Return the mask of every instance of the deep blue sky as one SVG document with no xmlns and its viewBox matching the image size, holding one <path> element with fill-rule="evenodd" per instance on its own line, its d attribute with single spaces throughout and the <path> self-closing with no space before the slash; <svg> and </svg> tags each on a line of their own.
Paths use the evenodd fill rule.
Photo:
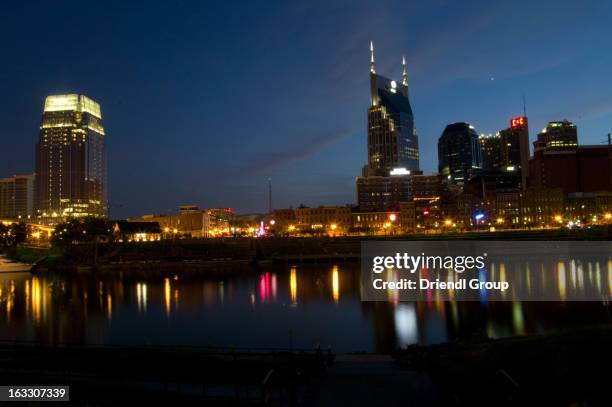
<svg viewBox="0 0 612 407">
<path fill-rule="evenodd" d="M 399 79 L 401 55 L 406 54 L 412 103 L 420 139 L 421 167 L 428 173 L 437 170 L 436 140 L 448 122 L 469 121 L 479 132 L 492 133 L 507 126 L 509 118 L 522 112 L 522 94 L 526 95 L 532 140 L 548 120 L 567 118 L 578 124 L 580 142 L 598 144 L 612 128 L 612 2 L 603 1 L 399 1 L 329 1 L 161 2 L 6 2 L 0 3 L 1 93 L 0 104 L 0 176 L 33 172 L 35 143 L 45 95 L 57 93 L 83 93 L 101 102 L 107 135 L 111 215 L 115 217 L 172 212 L 180 204 L 235 207 L 240 213 L 267 209 L 267 178 L 272 176 L 275 208 L 293 205 L 342 204 L 354 202 L 354 181 L 366 159 L 366 112 L 369 101 L 368 75 L 369 39 L 375 42 L 378 73 Z"/>
</svg>

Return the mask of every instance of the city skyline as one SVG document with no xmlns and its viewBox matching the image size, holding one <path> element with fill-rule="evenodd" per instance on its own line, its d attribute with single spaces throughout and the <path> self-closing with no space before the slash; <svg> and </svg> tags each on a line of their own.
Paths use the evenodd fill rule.
<svg viewBox="0 0 612 407">
<path fill-rule="evenodd" d="M 140 10 L 126 5 L 125 17 L 108 39 L 95 38 L 104 53 L 88 55 L 70 67 L 60 64 L 56 51 L 66 57 L 77 55 L 75 51 L 47 44 L 66 32 L 51 33 L 49 38 L 35 38 L 35 32 L 20 39 L 22 46 L 10 47 L 8 60 L 19 61 L 3 70 L 3 76 L 12 78 L 0 115 L 5 125 L 1 138 L 10 147 L 0 152 L 0 173 L 3 177 L 34 172 L 33 154 L 44 96 L 74 92 L 88 95 L 105 107 L 105 126 L 109 134 L 109 193 L 112 217 L 120 217 L 174 211 L 178 205 L 191 203 L 207 206 L 232 206 L 241 212 L 264 212 L 267 207 L 267 177 L 272 177 L 275 207 L 304 204 L 342 204 L 355 202 L 354 180 L 367 157 L 365 117 L 368 105 L 367 76 L 369 39 L 375 41 L 377 64 L 384 76 L 401 78 L 400 55 L 406 55 L 411 98 L 420 145 L 422 170 L 427 174 L 437 171 L 436 143 L 446 124 L 465 120 L 474 125 L 478 133 L 494 133 L 508 127 L 510 118 L 522 114 L 522 94 L 526 94 L 531 143 L 548 121 L 566 118 L 577 124 L 580 144 L 602 144 L 609 129 L 612 104 L 603 87 L 591 84 L 607 81 L 604 67 L 610 56 L 600 52 L 598 59 L 586 55 L 601 49 L 610 35 L 591 26 L 578 35 L 551 27 L 546 34 L 537 34 L 532 20 L 545 10 L 563 21 L 603 18 L 605 5 L 557 5 L 555 11 L 536 4 L 523 10 L 524 29 L 531 47 L 490 45 L 494 41 L 474 38 L 509 24 L 516 16 L 506 14 L 503 6 L 472 17 L 476 24 L 437 48 L 434 42 L 452 29 L 435 33 L 423 27 L 397 29 L 393 24 L 398 19 L 410 20 L 406 12 L 389 19 L 387 9 L 371 10 L 358 6 L 346 13 L 350 22 L 362 21 L 369 12 L 390 23 L 367 34 L 351 32 L 341 22 L 325 44 L 327 32 L 319 33 L 307 23 L 320 18 L 325 9 L 307 8 L 291 13 L 307 18 L 286 38 L 263 24 L 271 17 L 259 10 L 260 22 L 245 21 L 248 6 L 224 27 L 214 23 L 211 28 L 200 28 L 198 17 L 211 19 L 207 9 L 179 6 L 166 30 L 153 39 L 144 40 L 127 22 Z M 437 5 L 414 7 L 419 14 L 437 16 L 443 22 L 454 23 L 453 10 L 465 18 L 467 11 Z M 472 45 L 474 65 L 462 63 L 441 70 L 438 66 L 458 55 L 451 46 Z M 28 65 L 24 49 L 35 39 L 47 46 L 35 72 Z M 17 6 L 15 22 L 7 21 L 3 30 L 10 29 L 33 6 Z M 121 10 L 111 7 L 89 23 L 100 27 L 104 17 L 114 16 Z M 151 23 L 162 20 L 164 7 L 145 12 Z M 127 34 L 127 44 L 111 57 L 107 52 Z M 40 23 L 39 31 L 49 28 L 41 10 L 30 24 Z M 275 17 L 289 12 L 281 6 L 267 6 Z M 188 11 L 195 11 L 182 30 L 175 30 Z M 239 27 L 239 33 L 254 33 L 251 39 L 224 32 Z M 490 63 L 479 52 L 489 53 L 500 61 Z M 293 43 L 300 45 L 300 50 L 278 51 Z M 85 45 L 89 34 L 73 40 Z M 230 17 L 228 10 L 219 9 L 214 12 Z M 523 64 L 515 62 L 518 56 L 525 57 Z M 555 33 L 562 41 L 551 40 Z"/>
</svg>

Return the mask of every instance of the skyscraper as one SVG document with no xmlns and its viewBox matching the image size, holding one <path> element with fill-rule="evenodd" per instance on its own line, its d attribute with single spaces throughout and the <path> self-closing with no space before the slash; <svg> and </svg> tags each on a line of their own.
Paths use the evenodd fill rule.
<svg viewBox="0 0 612 407">
<path fill-rule="evenodd" d="M 33 202 L 34 180 L 34 175 L 17 175 L 9 178 L 0 179 L 0 218 L 5 219 L 27 219 L 33 215 Z"/>
<path fill-rule="evenodd" d="M 537 139 L 534 143 L 534 151 L 544 150 L 542 149 L 553 150 L 574 149 L 578 146 L 577 133 L 577 126 L 568 120 L 563 120 L 561 121 L 552 121 L 548 123 L 546 127 L 538 134 Z"/>
<path fill-rule="evenodd" d="M 487 135 L 483 134 L 479 136 L 479 141 L 481 146 L 482 154 L 483 165 L 483 169 L 487 171 L 497 170 L 501 168 L 502 164 L 501 149 L 501 138 L 499 134 L 493 135 L 491 134 Z"/>
<path fill-rule="evenodd" d="M 520 174 L 521 189 L 526 189 L 529 166 L 529 142 L 528 119 L 524 116 L 510 119 L 510 127 L 504 130 L 500 131 L 501 143 L 502 169 L 506 171 L 515 171 Z"/>
<path fill-rule="evenodd" d="M 106 164 L 105 133 L 102 123 L 101 107 L 98 103 L 83 95 L 67 94 L 48 96 L 45 101 L 36 156 L 36 208 L 38 216 L 49 220 L 92 215 L 97 216 L 106 216 L 107 211 L 106 192 Z"/>
<path fill-rule="evenodd" d="M 370 42 L 370 78 L 371 102 L 368 111 L 368 163 L 363 169 L 363 176 L 387 176 L 395 169 L 401 169 L 412 172 L 419 170 L 419 148 L 413 114 L 410 102 L 405 58 L 402 59 L 402 79 L 400 83 L 377 74 L 375 68 L 373 43 Z"/>
<path fill-rule="evenodd" d="M 482 153 L 478 135 L 474 129 L 469 123 L 460 122 L 447 125 L 438 141 L 438 152 L 439 172 L 444 183 L 462 187 L 469 179 L 473 172 L 482 168 Z"/>
</svg>

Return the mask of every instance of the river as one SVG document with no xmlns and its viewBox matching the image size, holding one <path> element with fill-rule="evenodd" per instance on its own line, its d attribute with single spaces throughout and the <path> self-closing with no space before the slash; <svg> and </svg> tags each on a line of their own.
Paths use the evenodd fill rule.
<svg viewBox="0 0 612 407">
<path fill-rule="evenodd" d="M 388 302 L 361 302 L 359 264 L 319 265 L 301 266 L 272 266 L 256 270 L 236 271 L 212 278 L 196 273 L 136 275 L 132 273 L 55 275 L 5 271 L 0 273 L 0 339 L 55 344 L 60 343 L 136 345 L 212 346 L 250 348 L 299 348 L 330 347 L 336 352 L 385 352 L 415 343 L 428 344 L 486 335 L 493 338 L 543 333 L 566 328 L 609 321 L 608 308 L 600 302 Z"/>
</svg>

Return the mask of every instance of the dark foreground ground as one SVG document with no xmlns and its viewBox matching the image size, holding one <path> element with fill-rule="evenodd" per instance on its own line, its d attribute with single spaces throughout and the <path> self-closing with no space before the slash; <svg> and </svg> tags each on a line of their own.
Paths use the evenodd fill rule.
<svg viewBox="0 0 612 407">
<path fill-rule="evenodd" d="M 550 335 L 492 340 L 483 339 L 424 347 L 415 346 L 387 355 L 358 354 L 333 356 L 329 351 L 247 350 L 189 348 L 131 348 L 84 346 L 36 346 L 32 344 L 3 343 L 0 347 L 0 383 L 18 385 L 70 385 L 72 405 L 189 405 L 370 406 L 604 406 L 610 405 L 609 383 L 612 376 L 609 370 L 612 365 L 612 328 L 595 327 Z"/>
</svg>

